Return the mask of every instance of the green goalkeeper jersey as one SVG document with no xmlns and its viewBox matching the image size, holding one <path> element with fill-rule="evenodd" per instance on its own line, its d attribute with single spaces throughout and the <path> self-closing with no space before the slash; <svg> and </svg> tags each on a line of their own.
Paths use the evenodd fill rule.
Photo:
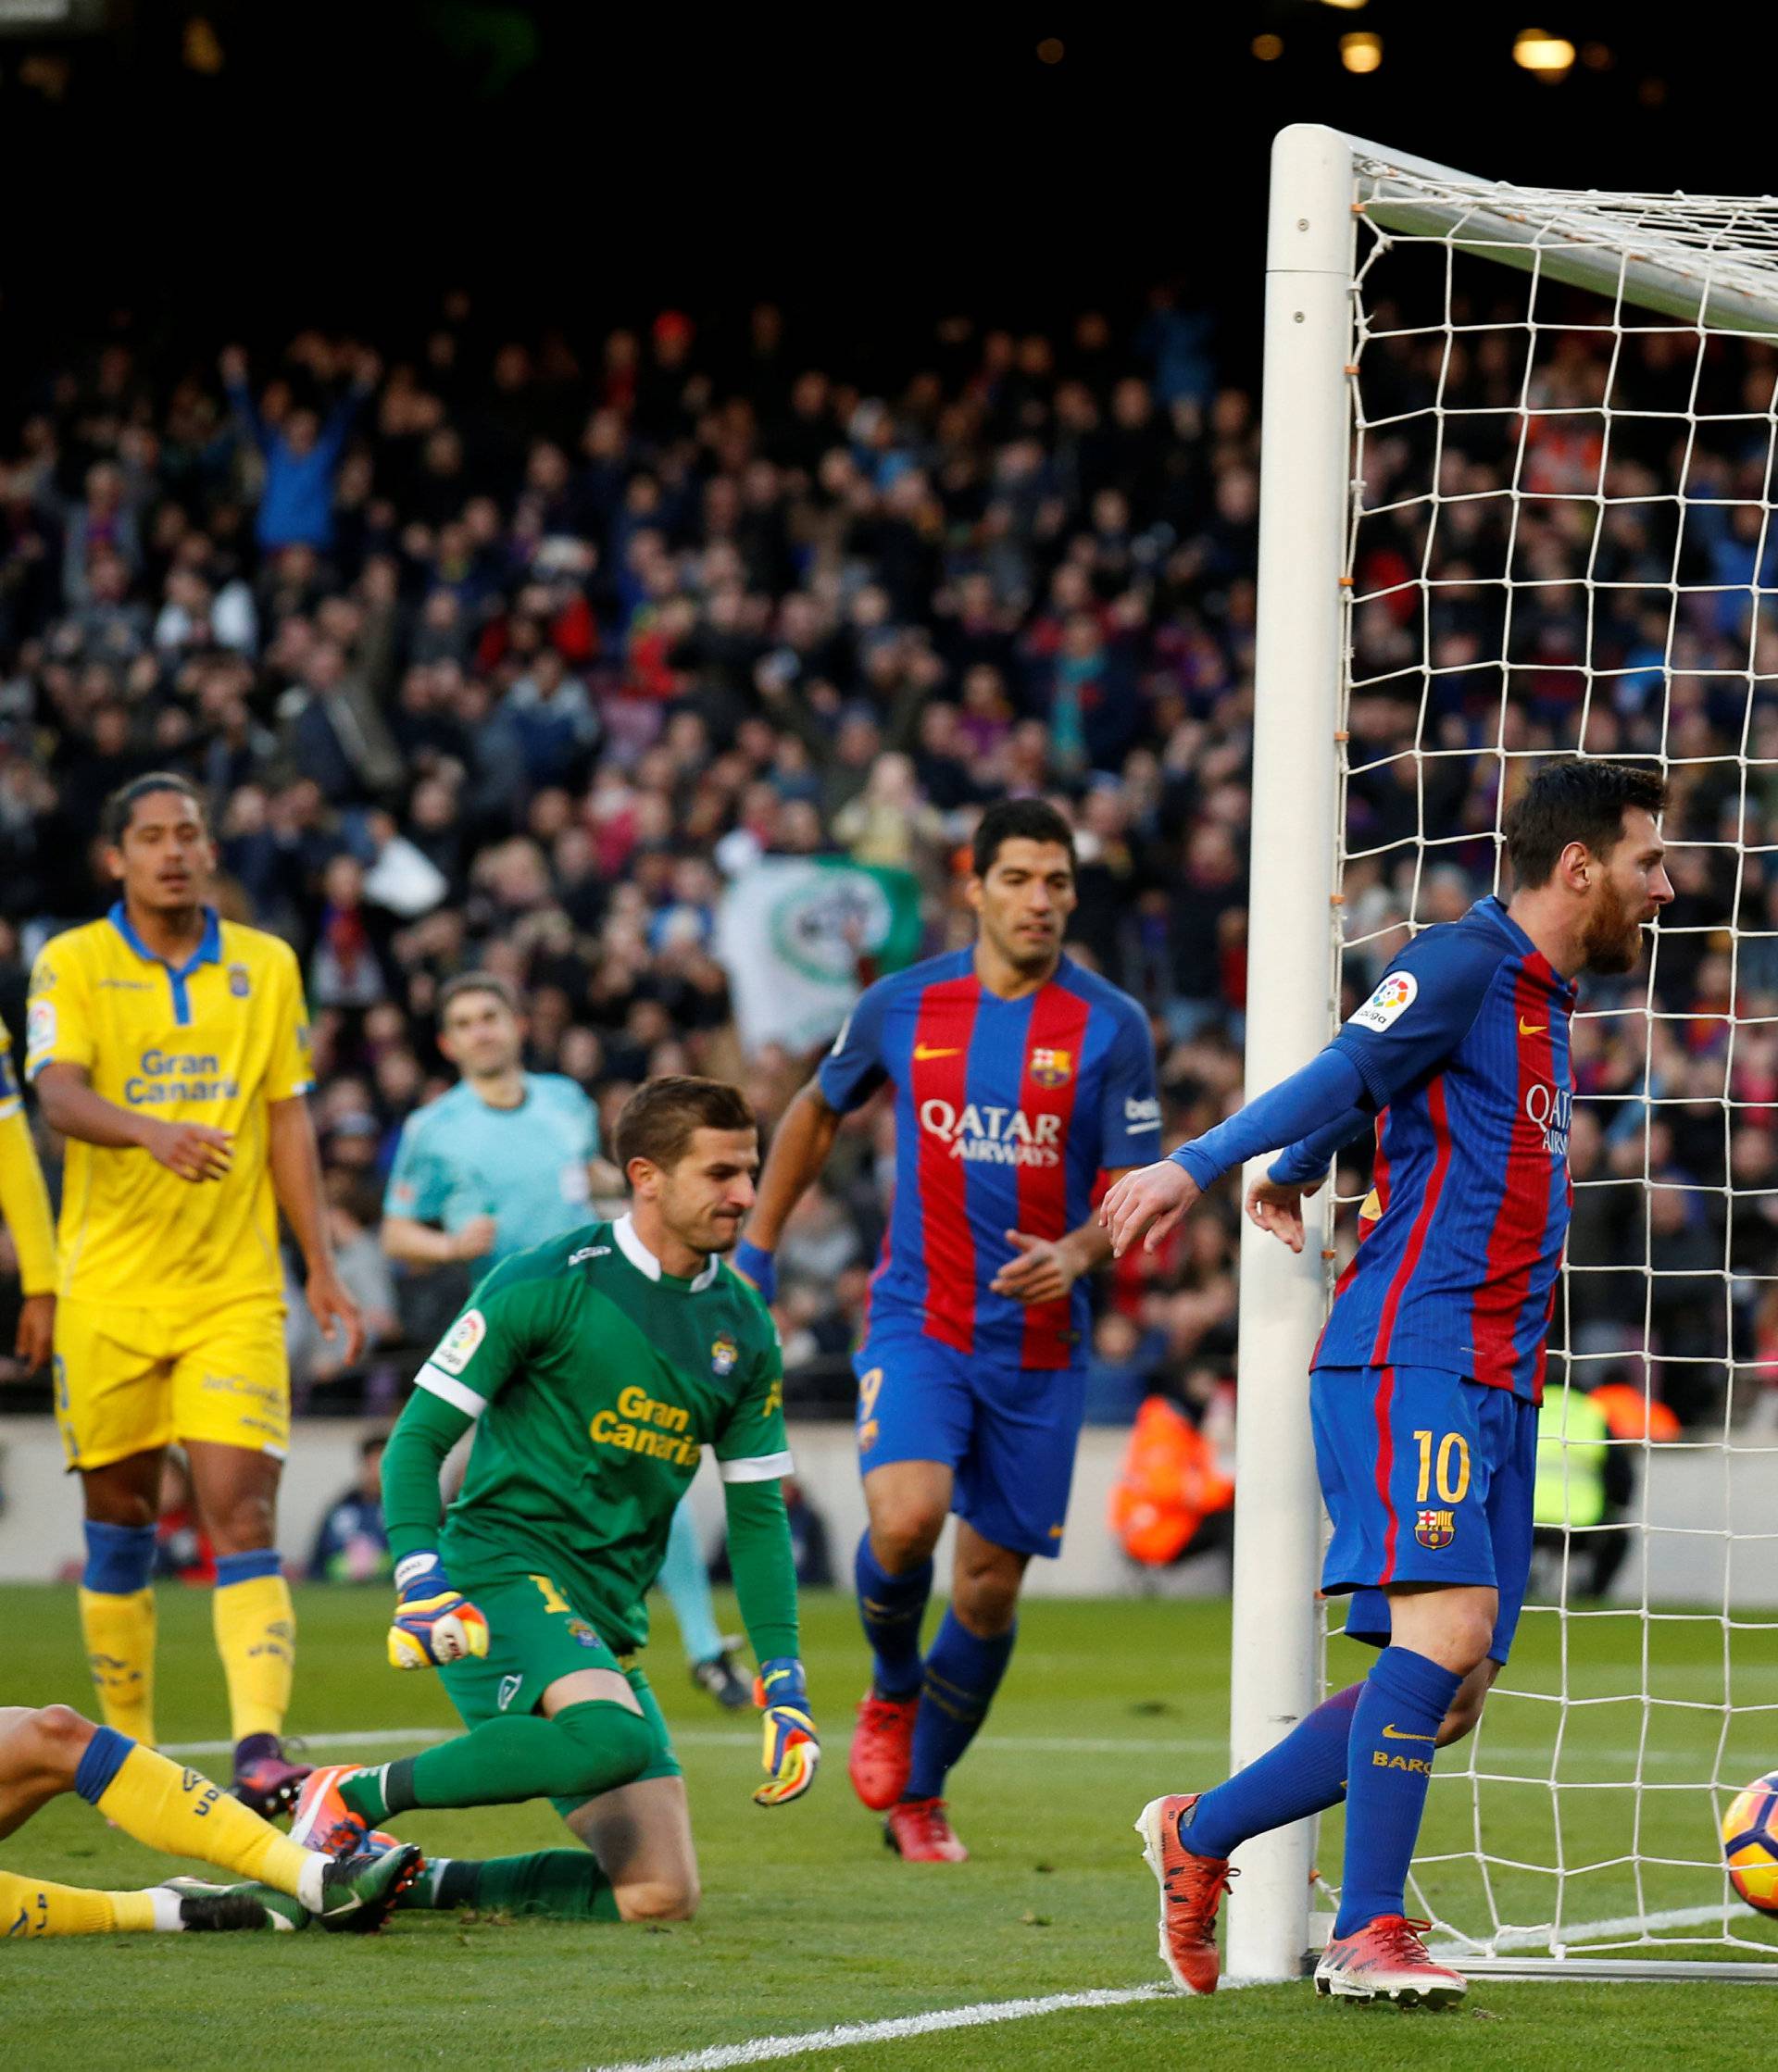
<svg viewBox="0 0 1778 2072">
<path fill-rule="evenodd" d="M 437 1549 L 454 1585 L 472 1597 L 477 1588 L 545 1574 L 583 1609 L 619 1653 L 643 1645 L 648 1633 L 645 1600 L 663 1560 L 672 1516 L 709 1444 L 726 1483 L 776 1480 L 792 1470 L 783 1417 L 782 1359 L 771 1317 L 754 1290 L 717 1257 L 693 1280 L 668 1275 L 625 1217 L 594 1224 L 509 1258 L 490 1274 L 416 1378 L 416 1386 L 473 1418 L 476 1430 L 465 1482 L 445 1517 Z"/>
</svg>

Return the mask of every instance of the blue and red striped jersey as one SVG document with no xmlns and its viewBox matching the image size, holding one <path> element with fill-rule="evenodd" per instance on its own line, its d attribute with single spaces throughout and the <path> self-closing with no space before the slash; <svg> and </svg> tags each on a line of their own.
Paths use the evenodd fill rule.
<svg viewBox="0 0 1778 2072">
<path fill-rule="evenodd" d="M 1546 1363 L 1546 1341 L 1572 1201 L 1567 1161 L 1572 1099 L 1569 1033 L 1575 993 L 1494 897 L 1479 901 L 1461 920 L 1426 930 L 1392 965 L 1375 992 L 1334 1040 L 1358 1068 L 1377 1115 L 1376 1219 L 1340 1280 L 1313 1365 L 1349 1367 L 1411 1365 L 1442 1368 L 1539 1402 Z"/>
<path fill-rule="evenodd" d="M 874 984 L 863 994 L 818 1073 L 820 1092 L 842 1114 L 858 1106 L 886 1080 L 895 1089 L 896 1185 L 882 1260 L 871 1283 L 871 1329 L 898 1317 L 951 1348 L 1038 1369 L 1074 1365 L 1090 1315 L 1086 1289 L 1078 1283 L 1067 1301 L 1026 1305 L 991 1292 L 991 1281 L 1015 1253 L 1005 1233 L 1013 1229 L 1053 1241 L 1087 1221 L 1098 1172 L 1148 1162 L 1158 1154 L 1160 1119 L 1149 1026 L 1139 1005 L 1065 955 L 1055 976 L 1033 993 L 1008 1001 L 983 988 L 971 948 L 926 960 Z"/>
</svg>

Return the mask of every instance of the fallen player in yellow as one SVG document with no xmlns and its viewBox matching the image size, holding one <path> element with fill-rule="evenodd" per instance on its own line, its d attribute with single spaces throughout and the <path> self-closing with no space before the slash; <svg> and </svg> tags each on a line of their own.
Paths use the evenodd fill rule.
<svg viewBox="0 0 1778 2072">
<path fill-rule="evenodd" d="M 314 1916 L 328 1929 L 375 1930 L 419 1868 L 420 1852 L 409 1843 L 376 1855 L 352 1855 L 337 1861 L 298 1845 L 201 1775 L 106 1727 L 97 1727 L 67 1706 L 0 1707 L 0 1839 L 8 1836 L 56 1795 L 74 1791 L 120 1829 L 151 1848 L 212 1864 L 246 1882 L 221 1886 L 179 1878 L 144 1890 L 108 1891 L 66 1886 L 0 1869 L 0 1937 L 28 1937 L 151 1930 L 301 1928 Z"/>
</svg>

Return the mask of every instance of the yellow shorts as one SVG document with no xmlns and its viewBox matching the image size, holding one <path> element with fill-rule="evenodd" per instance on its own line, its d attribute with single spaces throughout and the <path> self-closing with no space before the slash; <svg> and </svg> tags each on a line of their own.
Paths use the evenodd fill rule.
<svg viewBox="0 0 1778 2072">
<path fill-rule="evenodd" d="M 179 1441 L 219 1443 L 285 1457 L 289 1438 L 289 1378 L 282 1302 L 260 1296 L 198 1312 L 164 1312 L 64 1298 L 56 1304 L 54 1371 L 56 1416 L 70 1468 L 90 1469 Z"/>
</svg>

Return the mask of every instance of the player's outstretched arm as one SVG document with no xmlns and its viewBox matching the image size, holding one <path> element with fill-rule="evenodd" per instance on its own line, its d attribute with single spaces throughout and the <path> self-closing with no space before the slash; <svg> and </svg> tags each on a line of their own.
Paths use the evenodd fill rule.
<svg viewBox="0 0 1778 2072">
<path fill-rule="evenodd" d="M 135 1113 L 99 1095 L 89 1084 L 85 1067 L 64 1062 L 53 1062 L 43 1067 L 34 1080 L 46 1124 L 60 1134 L 103 1148 L 144 1149 L 160 1165 L 187 1181 L 219 1180 L 228 1175 L 233 1155 L 231 1133 L 204 1124 L 166 1122 Z"/>
<path fill-rule="evenodd" d="M 781 1481 L 774 1478 L 724 1481 L 730 1560 L 742 1618 L 761 1669 L 755 1698 L 764 1712 L 763 1764 L 769 1779 L 753 1793 L 756 1804 L 771 1808 L 801 1796 L 812 1786 L 820 1754 L 818 1733 L 809 1708 L 800 1651 L 795 1560 Z"/>
<path fill-rule="evenodd" d="M 33 1373 L 47 1364 L 51 1354 L 57 1272 L 54 1225 L 45 1184 L 23 1107 L 15 1105 L 11 1113 L 0 1117 L 0 1217 L 12 1240 L 22 1295 L 14 1351 L 26 1371 Z M 10 1083 L 10 1065 L 0 1049 L 0 1096 Z"/>
<path fill-rule="evenodd" d="M 1150 1250 L 1207 1189 L 1250 1158 L 1316 1135 L 1364 1103 L 1367 1086 L 1357 1067 L 1342 1049 L 1331 1044 L 1299 1071 L 1162 1162 L 1141 1169 L 1107 1192 L 1100 1217 L 1111 1234 L 1114 1254 L 1120 1256 L 1145 1234 Z"/>
<path fill-rule="evenodd" d="M 800 1198 L 826 1165 L 843 1117 L 829 1103 L 813 1080 L 793 1099 L 776 1130 L 758 1185 L 756 1201 L 744 1238 L 732 1255 L 732 1265 L 770 1301 L 776 1292 L 773 1254 L 784 1227 Z"/>
<path fill-rule="evenodd" d="M 1320 1192 L 1334 1156 L 1348 1143 L 1371 1130 L 1377 1118 L 1369 1107 L 1361 1105 L 1349 1109 L 1305 1139 L 1282 1150 L 1263 1179 L 1254 1181 L 1247 1190 L 1246 1211 L 1254 1223 L 1300 1254 L 1307 1236 L 1301 1204 Z"/>
<path fill-rule="evenodd" d="M 305 1258 L 307 1269 L 306 1299 L 324 1335 L 331 1338 L 336 1327 L 342 1335 L 341 1364 L 350 1367 L 363 1349 L 365 1331 L 361 1312 L 337 1276 L 325 1218 L 319 1149 L 305 1097 L 300 1094 L 269 1102 L 268 1161 L 274 1192 Z"/>
</svg>

